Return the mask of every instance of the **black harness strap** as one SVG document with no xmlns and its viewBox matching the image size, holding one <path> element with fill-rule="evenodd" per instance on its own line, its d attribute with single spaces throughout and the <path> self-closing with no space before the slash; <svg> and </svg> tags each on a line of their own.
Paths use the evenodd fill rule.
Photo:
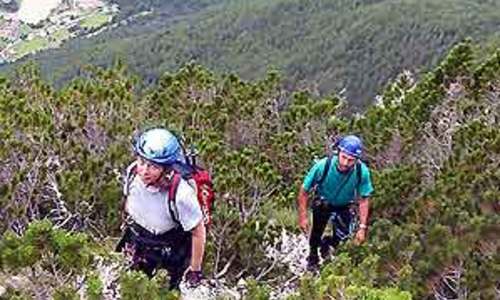
<svg viewBox="0 0 500 300">
<path fill-rule="evenodd" d="M 331 166 L 332 158 L 331 156 L 328 156 L 327 159 L 324 170 L 323 171 L 321 178 L 318 180 L 317 184 L 318 186 L 322 184 L 326 178 L 328 173 Z"/>
</svg>

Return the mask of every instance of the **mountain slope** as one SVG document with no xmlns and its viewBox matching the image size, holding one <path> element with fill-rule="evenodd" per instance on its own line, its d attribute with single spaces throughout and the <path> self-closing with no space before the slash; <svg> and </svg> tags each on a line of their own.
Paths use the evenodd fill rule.
<svg viewBox="0 0 500 300">
<path fill-rule="evenodd" d="M 27 67 L 14 77 L 0 79 L 0 172 L 0 265 L 0 287 L 7 287 L 6 297 L 73 299 L 81 292 L 100 300 L 103 293 L 119 292 L 122 299 L 168 299 L 160 288 L 165 282 L 164 272 L 151 282 L 143 275 L 128 271 L 126 260 L 112 251 L 120 234 L 121 175 L 133 158 L 129 138 L 146 126 L 163 125 L 181 134 L 200 151 L 200 158 L 213 174 L 217 195 L 216 209 L 207 244 L 203 271 L 217 285 L 236 284 L 241 278 L 249 281 L 247 299 L 268 299 L 270 288 L 292 287 L 296 293 L 289 299 L 318 300 L 328 298 L 365 299 L 495 299 L 499 298 L 497 265 L 500 253 L 499 207 L 500 157 L 500 48 L 486 57 L 468 42 L 457 45 L 434 69 L 417 80 L 407 73 L 387 86 L 378 104 L 351 119 L 345 117 L 345 103 L 338 97 L 317 98 L 306 92 L 286 93 L 275 71 L 254 82 L 246 82 L 234 75 L 217 75 L 198 65 L 192 64 L 160 79 L 158 85 L 141 94 L 135 90 L 137 82 L 120 64 L 110 69 L 93 69 L 58 91 L 42 80 L 37 68 Z M 361 247 L 348 242 L 338 249 L 332 262 L 325 262 L 318 276 L 298 276 L 295 267 L 271 250 L 291 248 L 300 237 L 296 217 L 297 189 L 315 157 L 324 156 L 329 137 L 355 132 L 363 138 L 376 192 L 372 198 L 368 240 Z"/>
<path fill-rule="evenodd" d="M 210 5 L 203 6 L 185 18 L 173 18 L 181 22 L 166 22 L 162 19 L 151 17 L 141 20 L 142 25 L 127 27 L 108 32 L 99 37 L 70 42 L 61 49 L 35 57 L 42 65 L 43 72 L 55 80 L 68 79 L 75 75 L 82 64 L 91 63 L 108 67 L 115 58 L 123 57 L 135 72 L 143 76 L 147 82 L 155 81 L 162 72 L 173 70 L 189 61 L 194 60 L 221 72 L 235 72 L 247 79 L 261 77 L 269 67 L 276 67 L 285 73 L 290 87 L 309 87 L 314 91 L 325 93 L 346 89 L 349 100 L 359 106 L 367 105 L 384 83 L 406 69 L 414 71 L 425 70 L 436 63 L 450 46 L 468 36 L 479 42 L 497 39 L 500 25 L 500 5 L 498 1 L 449 0 L 436 2 L 431 0 L 325 1 L 283 0 L 259 1 L 209 1 Z M 161 13 L 161 6 L 156 12 Z"/>
</svg>

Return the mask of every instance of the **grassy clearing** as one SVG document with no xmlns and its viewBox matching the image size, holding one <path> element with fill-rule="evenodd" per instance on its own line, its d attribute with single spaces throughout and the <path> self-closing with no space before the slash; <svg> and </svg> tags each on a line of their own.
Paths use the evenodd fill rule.
<svg viewBox="0 0 500 300">
<path fill-rule="evenodd" d="M 70 33 L 68 29 L 67 28 L 63 28 L 55 32 L 54 33 L 52 36 L 53 40 L 57 42 L 59 42 L 67 39 L 70 37 Z"/>
<path fill-rule="evenodd" d="M 38 51 L 47 48 L 50 44 L 47 38 L 41 37 L 35 37 L 34 39 L 27 41 L 23 41 L 14 46 L 13 50 L 15 53 L 16 58 L 18 58 L 28 54 L 32 52 Z"/>
<path fill-rule="evenodd" d="M 20 26 L 20 34 L 22 35 L 26 35 L 32 32 L 33 30 L 29 25 L 22 23 Z"/>
<path fill-rule="evenodd" d="M 99 13 L 93 14 L 85 18 L 81 21 L 80 26 L 84 29 L 95 29 L 100 27 L 104 25 L 110 21 L 111 16 L 107 14 L 100 12 Z"/>
</svg>

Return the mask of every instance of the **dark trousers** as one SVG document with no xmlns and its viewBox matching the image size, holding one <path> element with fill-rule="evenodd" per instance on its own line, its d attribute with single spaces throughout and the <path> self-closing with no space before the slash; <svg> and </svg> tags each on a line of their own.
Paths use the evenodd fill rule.
<svg viewBox="0 0 500 300">
<path fill-rule="evenodd" d="M 331 247 L 335 247 L 342 241 L 346 240 L 351 236 L 353 229 L 354 212 L 349 206 L 337 207 L 332 206 L 321 200 L 316 200 L 313 204 L 313 223 L 309 241 L 311 254 L 316 256 L 318 248 L 322 246 Z M 323 238 L 323 234 L 329 221 L 331 221 L 333 228 L 333 235 L 328 237 Z"/>
<path fill-rule="evenodd" d="M 182 280 L 182 276 L 189 265 L 191 257 L 191 233 L 178 229 L 174 229 L 166 233 L 159 235 L 154 235 L 138 225 L 134 223 L 129 225 L 126 229 L 125 233 L 116 250 L 121 253 L 123 250 L 131 262 L 131 269 L 144 272 L 149 278 L 153 277 L 158 269 L 167 269 L 170 279 L 170 289 L 178 289 L 179 285 Z"/>
</svg>

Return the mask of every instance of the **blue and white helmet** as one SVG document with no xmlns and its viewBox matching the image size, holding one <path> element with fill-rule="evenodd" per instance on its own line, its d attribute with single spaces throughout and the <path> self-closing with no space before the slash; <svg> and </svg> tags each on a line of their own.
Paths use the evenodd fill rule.
<svg viewBox="0 0 500 300">
<path fill-rule="evenodd" d="M 168 130 L 161 128 L 155 128 L 146 131 L 138 138 L 134 146 L 134 150 L 137 154 L 145 159 L 161 165 L 172 165 L 172 164 L 184 161 L 181 146 L 177 138 Z"/>
<path fill-rule="evenodd" d="M 337 146 L 339 150 L 349 155 L 354 157 L 359 158 L 362 156 L 363 146 L 362 142 L 360 138 L 354 135 L 349 135 L 344 137 L 339 141 Z"/>
</svg>

